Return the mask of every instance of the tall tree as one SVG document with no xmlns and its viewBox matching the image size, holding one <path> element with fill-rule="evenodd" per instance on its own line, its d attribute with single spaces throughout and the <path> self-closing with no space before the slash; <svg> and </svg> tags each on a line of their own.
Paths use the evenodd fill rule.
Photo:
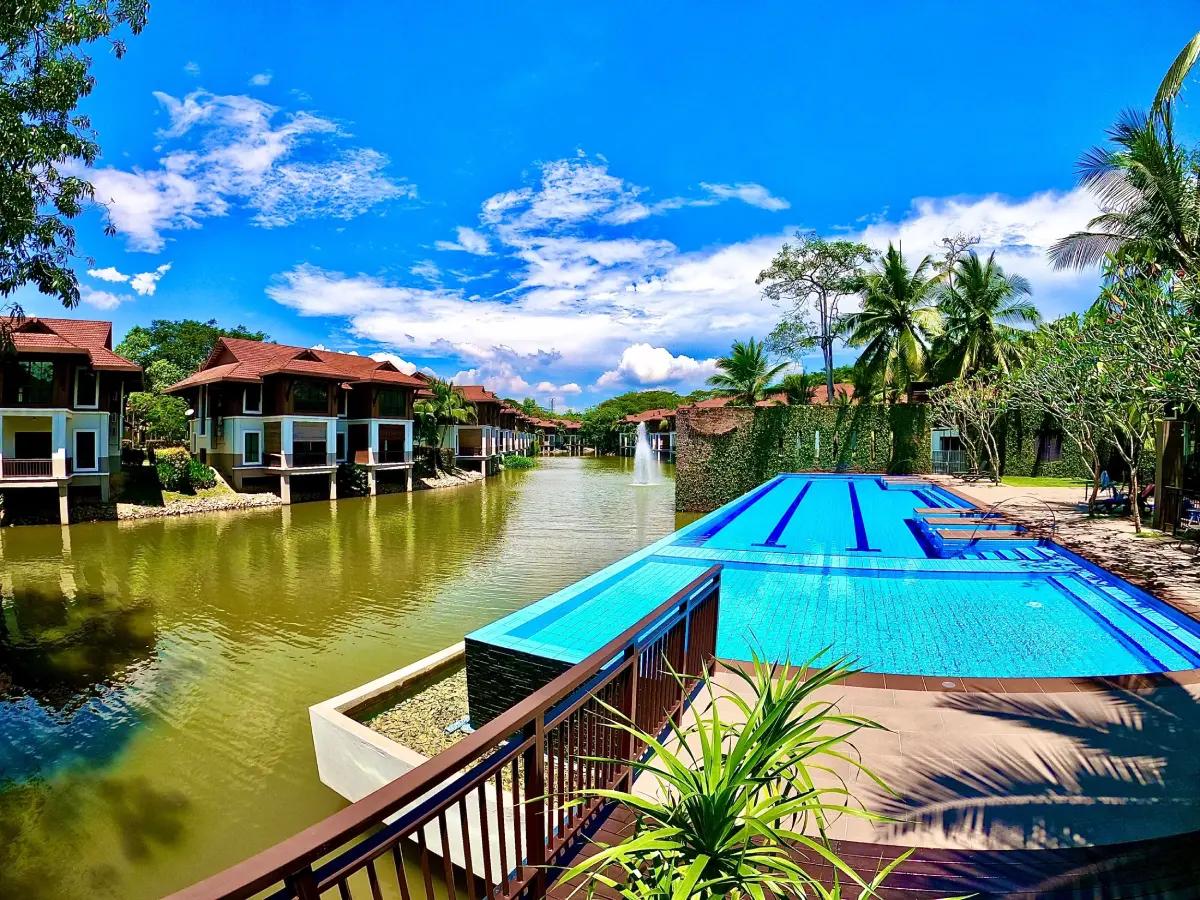
<svg viewBox="0 0 1200 900">
<path fill-rule="evenodd" d="M 221 327 L 214 318 L 204 322 L 190 319 L 176 320 L 152 320 L 149 326 L 133 326 L 116 348 L 116 352 L 147 369 L 157 360 L 166 360 L 186 374 L 196 371 L 208 356 L 219 337 L 226 337 L 263 341 L 268 339 L 264 332 L 251 330 L 239 324 L 232 327 Z"/>
<path fill-rule="evenodd" d="M 1019 275 L 1007 275 L 991 253 L 985 261 L 973 250 L 956 265 L 954 287 L 946 285 L 937 299 L 944 319 L 944 331 L 935 348 L 938 372 L 942 380 L 965 377 L 979 371 L 994 368 L 1007 372 L 1018 362 L 1029 333 L 1019 325 L 1034 326 L 1040 321 L 1040 315 L 1029 297 L 1031 289 L 1028 281 Z"/>
<path fill-rule="evenodd" d="M 41 293 L 57 297 L 67 307 L 74 307 L 80 300 L 79 285 L 70 264 L 76 254 L 75 228 L 71 223 L 93 196 L 92 184 L 75 172 L 95 162 L 100 149 L 88 117 L 77 113 L 76 107 L 95 87 L 90 58 L 82 48 L 107 38 L 117 58 L 125 53 L 124 43 L 109 36 L 125 27 L 135 35 L 146 25 L 148 0 L 35 0 L 0 4 L 0 297 L 8 297 L 24 284 L 33 284 Z M 8 301 L 6 310 L 12 318 L 21 316 L 19 305 Z M 2 328 L 0 336 L 7 342 L 9 333 Z"/>
<path fill-rule="evenodd" d="M 735 341 L 729 356 L 717 360 L 716 365 L 719 371 L 708 378 L 707 383 L 711 386 L 743 403 L 752 404 L 764 398 L 768 388 L 782 371 L 788 367 L 786 363 L 771 365 L 764 345 L 751 338 L 748 342 Z"/>
<path fill-rule="evenodd" d="M 899 391 L 926 374 L 930 340 L 941 332 L 941 315 L 935 303 L 936 288 L 940 282 L 929 256 L 922 257 L 914 270 L 909 269 L 900 250 L 890 243 L 887 252 L 874 270 L 863 276 L 860 287 L 862 302 L 860 310 L 843 318 L 844 333 L 849 347 L 863 347 L 858 363 L 861 384 L 881 390 L 887 400 L 894 402 Z"/>
<path fill-rule="evenodd" d="M 1144 277 L 1156 278 L 1163 273 L 1175 273 L 1178 278 L 1192 282 L 1200 268 L 1200 165 L 1194 153 L 1176 146 L 1168 119 L 1139 112 L 1128 112 L 1110 130 L 1110 145 L 1091 149 L 1079 162 L 1080 183 L 1094 194 L 1103 212 L 1090 221 L 1086 229 L 1059 240 L 1048 252 L 1056 268 L 1090 268 L 1110 259 L 1121 267 L 1137 266 Z"/>
<path fill-rule="evenodd" d="M 846 240 L 827 240 L 812 233 L 796 232 L 796 243 L 785 243 L 768 268 L 761 272 L 755 282 L 763 287 L 764 296 L 785 307 L 784 318 L 770 337 L 771 348 L 777 352 L 795 353 L 815 345 L 821 348 L 826 374 L 827 400 L 834 400 L 833 349 L 839 330 L 839 303 L 842 298 L 856 291 L 863 268 L 875 258 L 875 252 L 865 244 Z M 809 317 L 815 312 L 816 323 Z"/>
</svg>

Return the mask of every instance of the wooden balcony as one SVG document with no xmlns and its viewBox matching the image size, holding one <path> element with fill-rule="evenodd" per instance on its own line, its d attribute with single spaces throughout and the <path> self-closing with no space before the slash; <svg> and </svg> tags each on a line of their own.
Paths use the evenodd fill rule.
<svg viewBox="0 0 1200 900">
<path fill-rule="evenodd" d="M 244 862 L 174 895 L 179 900 L 264 896 L 293 898 L 398 896 L 410 900 L 453 897 L 466 886 L 465 896 L 545 898 L 558 872 L 587 844 L 587 832 L 606 818 L 612 804 L 591 792 L 629 787 L 632 769 L 628 761 L 640 758 L 644 747 L 610 724 L 613 717 L 606 705 L 633 719 L 643 732 L 658 733 L 670 719 L 678 720 L 699 677 L 715 657 L 721 567 L 713 566 L 620 636 L 460 742 L 342 811 Z M 681 680 L 673 673 L 691 673 Z"/>
<path fill-rule="evenodd" d="M 53 477 L 53 460 L 49 458 L 5 458 L 0 461 L 0 478 L 7 479 L 47 479 Z"/>
</svg>

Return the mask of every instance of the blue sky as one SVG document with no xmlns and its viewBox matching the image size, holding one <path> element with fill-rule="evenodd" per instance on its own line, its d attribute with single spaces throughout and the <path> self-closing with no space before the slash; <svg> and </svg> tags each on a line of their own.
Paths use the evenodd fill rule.
<svg viewBox="0 0 1200 900">
<path fill-rule="evenodd" d="M 785 237 L 797 228 L 857 235 L 880 247 L 897 238 L 913 256 L 934 250 L 942 234 L 978 232 L 1008 267 L 1029 277 L 1047 314 L 1085 306 L 1095 294 L 1097 275 L 1051 272 L 1044 247 L 1085 222 L 1095 207 L 1074 185 L 1074 163 L 1126 106 L 1145 106 L 1172 57 L 1200 24 L 1191 4 L 1166 2 L 1066 4 L 1025 3 L 785 4 L 502 4 L 154 3 L 149 26 L 119 62 L 97 48 L 97 91 L 85 102 L 105 151 L 91 177 L 120 234 L 104 237 L 100 210 L 79 219 L 84 316 L 113 318 L 118 333 L 153 318 L 198 317 L 261 328 L 279 341 L 394 356 L 442 375 L 577 409 L 622 389 L 661 386 L 698 387 L 734 337 L 765 336 L 779 316 L 752 282 Z M 19 297 L 29 312 L 55 314 L 53 303 L 28 292 Z"/>
</svg>

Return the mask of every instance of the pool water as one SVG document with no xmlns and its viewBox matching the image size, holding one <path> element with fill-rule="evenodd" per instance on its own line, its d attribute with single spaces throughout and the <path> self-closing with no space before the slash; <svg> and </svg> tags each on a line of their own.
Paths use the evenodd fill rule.
<svg viewBox="0 0 1200 900">
<path fill-rule="evenodd" d="M 873 476 L 783 475 L 637 553 L 541 601 L 472 633 L 476 640 L 569 662 L 580 660 L 631 625 L 714 563 L 723 564 L 718 654 L 725 658 L 800 662 L 845 657 L 872 672 L 953 677 L 1077 677 L 1200 669 L 1200 626 L 1180 612 L 1052 542 L 1035 540 L 999 523 L 926 523 L 954 513 L 924 514 L 922 508 L 967 509 L 970 503 L 933 483 Z"/>
</svg>

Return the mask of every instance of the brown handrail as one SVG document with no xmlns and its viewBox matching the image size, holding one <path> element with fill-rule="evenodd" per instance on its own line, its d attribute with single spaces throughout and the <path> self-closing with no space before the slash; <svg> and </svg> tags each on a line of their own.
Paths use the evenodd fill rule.
<svg viewBox="0 0 1200 900">
<path fill-rule="evenodd" d="M 469 774 L 476 777 L 464 790 L 458 781 L 451 786 L 458 790 L 443 809 L 415 809 L 404 833 L 419 837 L 422 856 L 427 857 L 423 828 L 437 817 L 442 828 L 441 846 L 447 874 L 451 874 L 444 816 L 456 803 L 465 818 L 467 794 L 478 786 L 482 811 L 484 782 L 511 763 L 514 780 L 514 854 L 518 868 L 535 867 L 561 851 L 566 842 L 554 822 L 544 823 L 543 795 L 555 788 L 531 780 L 525 800 L 517 803 L 517 760 L 541 778 L 548 731 L 577 714 L 574 739 L 577 750 L 584 721 L 582 705 L 592 694 L 568 703 L 570 698 L 599 676 L 601 683 L 589 685 L 592 692 L 612 689 L 621 675 L 628 675 L 616 689 L 628 692 L 629 708 L 624 711 L 644 728 L 656 730 L 666 721 L 648 720 L 644 711 L 662 710 L 664 716 L 677 716 L 686 699 L 676 687 L 665 686 L 661 671 L 652 680 L 638 638 L 666 653 L 665 640 L 675 652 L 674 668 L 682 672 L 689 665 L 705 666 L 714 654 L 721 565 L 712 566 L 616 638 L 455 745 L 346 808 L 246 860 L 170 896 L 175 900 L 249 897 L 271 887 L 285 887 L 285 896 L 314 897 L 320 893 L 312 867 L 326 856 L 378 827 L 385 819 L 405 809 L 457 775 L 466 774 L 471 762 L 480 762 Z M 565 736 L 556 730 L 560 758 L 549 760 L 556 768 L 561 796 L 564 782 L 575 783 L 585 756 L 567 757 L 562 743 L 571 741 L 569 726 Z M 382 846 L 337 874 L 335 881 L 347 896 L 343 879 L 367 867 L 372 885 L 376 885 L 375 860 L 397 847 Z M 705 648 L 688 639 L 705 601 Z M 532 838 L 549 826 L 549 838 L 535 856 Z M 549 804 L 554 818 L 577 819 L 579 814 Z M 637 693 L 639 678 L 646 679 L 652 694 L 643 701 Z M 500 865 L 506 865 L 504 824 L 500 818 Z M 514 735 L 523 735 L 520 741 L 485 760 L 480 759 L 505 745 Z M 485 820 L 482 837 L 485 854 L 491 857 Z M 520 848 L 523 835 L 528 859 L 522 860 Z M 520 807 L 527 807 L 522 834 Z M 468 857 L 467 876 L 473 878 Z M 624 747 L 630 755 L 636 748 Z"/>
</svg>

